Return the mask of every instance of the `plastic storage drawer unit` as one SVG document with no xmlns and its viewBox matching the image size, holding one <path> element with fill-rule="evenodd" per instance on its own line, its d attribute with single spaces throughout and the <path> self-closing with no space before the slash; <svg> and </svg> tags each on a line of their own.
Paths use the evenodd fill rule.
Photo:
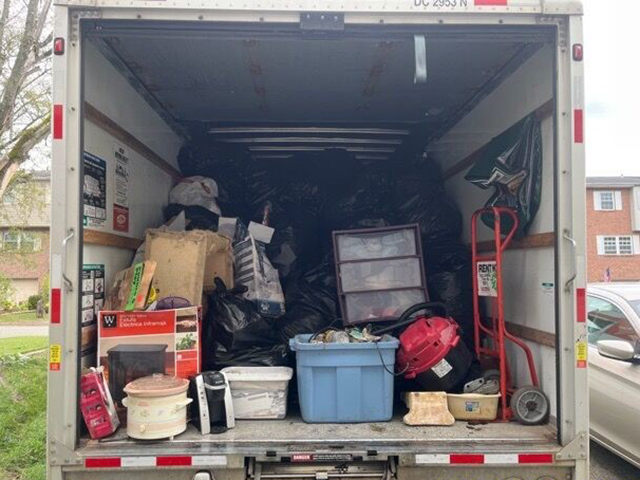
<svg viewBox="0 0 640 480">
<path fill-rule="evenodd" d="M 387 335 L 378 343 L 309 343 L 311 335 L 299 335 L 289 341 L 291 349 L 296 352 L 298 391 L 302 417 L 306 423 L 352 423 L 390 421 L 393 414 L 393 397 L 395 354 L 399 344 L 398 340 Z"/>
</svg>

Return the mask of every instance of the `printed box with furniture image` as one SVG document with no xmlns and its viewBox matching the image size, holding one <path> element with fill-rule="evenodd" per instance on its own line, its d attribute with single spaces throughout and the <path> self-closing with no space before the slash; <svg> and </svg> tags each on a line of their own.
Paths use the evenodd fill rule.
<svg viewBox="0 0 640 480">
<path fill-rule="evenodd" d="M 201 312 L 199 307 L 189 307 L 179 309 L 152 311 L 102 311 L 99 316 L 98 349 L 98 362 L 104 369 L 114 401 L 119 404 L 124 396 L 123 389 L 126 384 L 142 376 L 160 373 L 187 379 L 201 370 L 200 322 Z"/>
</svg>

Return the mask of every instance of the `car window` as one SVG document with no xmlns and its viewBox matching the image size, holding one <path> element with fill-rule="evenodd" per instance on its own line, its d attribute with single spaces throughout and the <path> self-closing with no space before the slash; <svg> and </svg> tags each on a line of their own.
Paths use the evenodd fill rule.
<svg viewBox="0 0 640 480">
<path fill-rule="evenodd" d="M 600 340 L 625 340 L 633 342 L 638 342 L 639 338 L 635 330 L 623 312 L 614 304 L 606 300 L 588 295 L 587 304 L 587 319 L 588 339 L 589 343 L 594 345 Z"/>
</svg>

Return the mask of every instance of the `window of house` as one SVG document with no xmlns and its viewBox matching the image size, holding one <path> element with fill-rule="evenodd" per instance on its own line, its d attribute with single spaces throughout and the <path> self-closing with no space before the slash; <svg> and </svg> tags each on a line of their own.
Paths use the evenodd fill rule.
<svg viewBox="0 0 640 480">
<path fill-rule="evenodd" d="M 625 236 L 597 236 L 597 249 L 599 255 L 629 255 L 640 254 L 640 236 L 634 236 L 629 235 Z"/>
<path fill-rule="evenodd" d="M 622 236 L 618 238 L 618 253 L 621 255 L 629 255 L 633 254 L 633 249 L 632 240 L 630 236 Z"/>
<path fill-rule="evenodd" d="M 8 231 L 3 233 L 2 242 L 2 250 L 6 252 L 13 252 L 30 253 L 39 252 L 42 248 L 42 239 L 36 234 L 26 232 Z"/>
<path fill-rule="evenodd" d="M 635 343 L 639 340 L 638 335 L 633 326 L 622 311 L 615 305 L 611 302 L 597 297 L 588 296 L 587 303 L 587 320 L 588 342 L 594 346 L 600 340 L 623 340 L 630 341 Z"/>
<path fill-rule="evenodd" d="M 9 252 L 18 251 L 20 242 L 19 234 L 16 232 L 9 232 L 11 231 L 3 233 L 3 250 Z"/>
<path fill-rule="evenodd" d="M 609 211 L 622 210 L 622 196 L 620 191 L 611 191 L 595 190 L 594 193 L 594 202 L 595 210 L 602 211 Z"/>
</svg>

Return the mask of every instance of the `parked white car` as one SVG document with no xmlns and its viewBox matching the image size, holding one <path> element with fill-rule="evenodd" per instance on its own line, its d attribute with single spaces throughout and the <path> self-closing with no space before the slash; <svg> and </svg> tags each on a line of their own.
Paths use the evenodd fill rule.
<svg viewBox="0 0 640 480">
<path fill-rule="evenodd" d="M 587 312 L 589 352 L 590 430 L 592 438 L 597 442 L 634 465 L 640 469 L 640 283 L 626 284 L 606 283 L 589 285 L 587 300 Z"/>
</svg>

